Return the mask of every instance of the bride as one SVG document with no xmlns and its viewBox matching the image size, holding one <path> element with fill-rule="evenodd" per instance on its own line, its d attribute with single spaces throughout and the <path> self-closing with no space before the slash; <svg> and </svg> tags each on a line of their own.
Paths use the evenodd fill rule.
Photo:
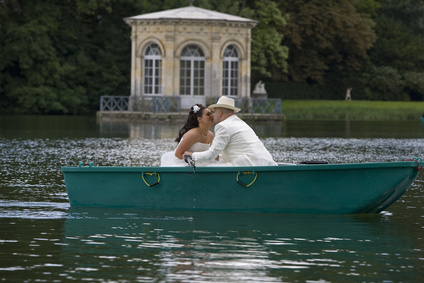
<svg viewBox="0 0 424 283">
<path fill-rule="evenodd" d="M 185 151 L 196 152 L 204 151 L 208 150 L 215 135 L 209 130 L 213 123 L 213 116 L 210 110 L 200 104 L 196 104 L 191 107 L 185 124 L 179 132 L 179 136 L 174 140 L 179 144 L 174 152 L 166 152 L 161 158 L 161 166 L 166 167 L 185 166 L 187 165 L 183 159 L 183 155 Z M 196 166 L 205 166 L 212 163 L 210 161 L 205 164 L 196 164 Z"/>
</svg>

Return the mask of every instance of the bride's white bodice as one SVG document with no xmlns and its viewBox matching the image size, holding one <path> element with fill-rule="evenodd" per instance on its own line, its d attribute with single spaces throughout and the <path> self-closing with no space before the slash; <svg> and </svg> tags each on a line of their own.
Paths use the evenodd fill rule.
<svg viewBox="0 0 424 283">
<path fill-rule="evenodd" d="M 194 144 L 193 144 L 188 151 L 191 152 L 200 152 L 208 150 L 210 146 L 210 144 L 202 143 L 198 142 Z"/>
<path fill-rule="evenodd" d="M 186 164 L 184 160 L 176 158 L 175 155 L 175 151 L 171 152 L 167 152 L 161 156 L 161 166 L 169 167 L 170 166 L 187 166 L 187 162 Z M 210 144 L 203 143 L 199 142 L 197 142 L 191 146 L 188 150 L 190 152 L 200 152 L 208 150 L 210 146 Z M 200 161 L 197 165 L 203 166 L 201 165 L 205 163 L 205 162 L 201 163 Z M 207 163 L 212 163 L 208 161 Z M 181 139 L 180 143 L 183 140 Z"/>
</svg>

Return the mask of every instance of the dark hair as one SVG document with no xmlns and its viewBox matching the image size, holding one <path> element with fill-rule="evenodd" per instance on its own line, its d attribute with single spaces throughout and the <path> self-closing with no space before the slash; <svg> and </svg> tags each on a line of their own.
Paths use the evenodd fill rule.
<svg viewBox="0 0 424 283">
<path fill-rule="evenodd" d="M 178 137 L 174 140 L 178 143 L 180 142 L 183 135 L 191 129 L 199 126 L 198 117 L 202 117 L 204 109 L 207 109 L 201 104 L 196 104 L 191 107 L 187 119 L 183 127 L 180 129 Z M 200 108 L 200 109 L 195 112 L 193 108 L 196 106 Z"/>
</svg>

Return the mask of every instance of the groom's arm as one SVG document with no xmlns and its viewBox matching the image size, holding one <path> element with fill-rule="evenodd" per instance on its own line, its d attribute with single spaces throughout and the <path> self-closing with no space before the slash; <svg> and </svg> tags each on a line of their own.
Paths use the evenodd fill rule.
<svg viewBox="0 0 424 283">
<path fill-rule="evenodd" d="M 207 151 L 199 152 L 195 152 L 191 154 L 192 158 L 196 161 L 207 160 L 214 160 L 225 148 L 229 142 L 230 140 L 230 134 L 229 130 L 225 127 L 219 124 L 218 123 L 215 127 L 215 136 L 211 146 Z"/>
</svg>

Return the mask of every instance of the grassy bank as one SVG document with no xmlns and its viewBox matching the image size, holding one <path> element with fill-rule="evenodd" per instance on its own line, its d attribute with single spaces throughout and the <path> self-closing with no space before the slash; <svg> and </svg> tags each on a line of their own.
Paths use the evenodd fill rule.
<svg viewBox="0 0 424 283">
<path fill-rule="evenodd" d="M 360 101 L 328 100 L 282 100 L 282 110 L 286 120 L 367 120 L 419 120 L 424 111 L 424 102 L 405 102 L 383 101 Z"/>
</svg>

